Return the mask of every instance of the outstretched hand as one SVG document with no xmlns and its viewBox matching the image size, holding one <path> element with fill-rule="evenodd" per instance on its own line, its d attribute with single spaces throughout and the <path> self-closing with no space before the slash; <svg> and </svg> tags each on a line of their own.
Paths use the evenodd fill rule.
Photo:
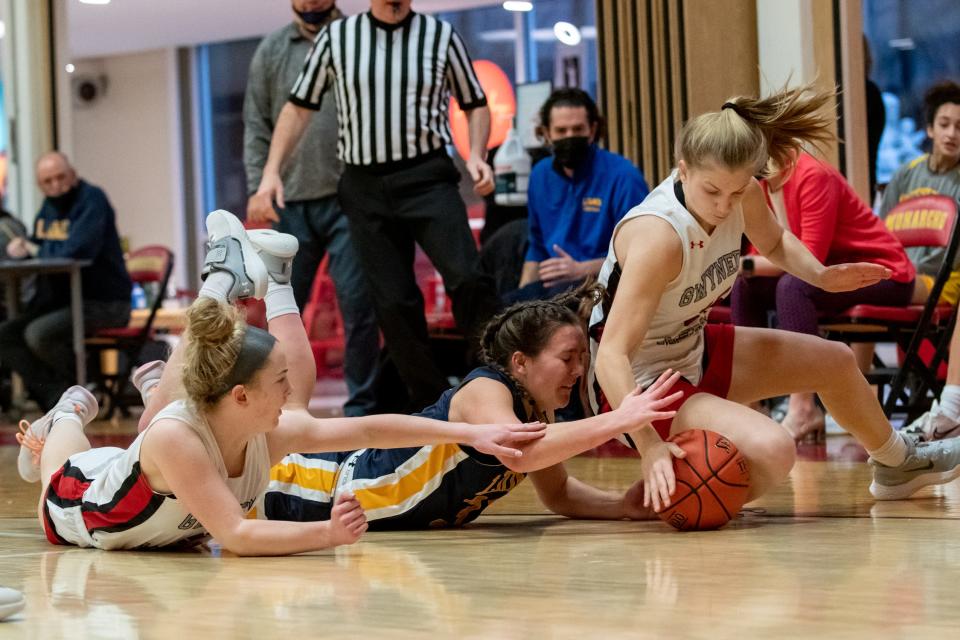
<svg viewBox="0 0 960 640">
<path fill-rule="evenodd" d="M 891 277 L 892 271 L 888 268 L 873 263 L 862 262 L 858 263 L 848 263 L 829 266 L 825 267 L 816 284 L 819 288 L 829 292 L 842 292 L 855 290 L 876 284 Z"/>
<path fill-rule="evenodd" d="M 523 452 L 515 447 L 527 444 L 543 437 L 546 433 L 546 424 L 539 422 L 520 424 L 501 424 L 475 425 L 471 427 L 470 431 L 474 436 L 471 442 L 465 443 L 481 452 L 500 457 L 521 457 Z"/>
<path fill-rule="evenodd" d="M 657 421 L 673 418 L 676 414 L 676 410 L 665 409 L 682 398 L 684 392 L 680 391 L 666 395 L 679 379 L 680 374 L 669 369 L 660 375 L 658 379 L 645 390 L 638 387 L 625 396 L 617 410 L 630 420 L 630 426 L 624 432 L 632 432 L 644 425 Z"/>
</svg>

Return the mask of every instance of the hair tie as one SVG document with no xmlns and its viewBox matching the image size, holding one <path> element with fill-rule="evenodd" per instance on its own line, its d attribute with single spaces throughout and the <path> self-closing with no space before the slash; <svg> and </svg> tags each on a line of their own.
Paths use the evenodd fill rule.
<svg viewBox="0 0 960 640">
<path fill-rule="evenodd" d="M 727 101 L 723 104 L 720 111 L 727 109 L 732 109 L 738 116 L 741 115 L 737 105 L 735 103 Z"/>
</svg>

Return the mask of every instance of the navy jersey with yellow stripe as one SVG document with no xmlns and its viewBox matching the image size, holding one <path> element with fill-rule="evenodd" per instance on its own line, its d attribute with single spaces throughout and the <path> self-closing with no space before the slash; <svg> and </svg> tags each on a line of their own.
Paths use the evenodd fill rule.
<svg viewBox="0 0 960 640">
<path fill-rule="evenodd" d="M 474 520 L 487 507 L 522 481 L 526 475 L 509 470 L 494 456 L 484 454 L 464 445 L 446 444 L 396 449 L 364 449 L 356 451 L 315 454 L 290 454 L 272 468 L 270 482 L 264 501 L 264 512 L 267 518 L 275 520 L 313 521 L 329 519 L 333 499 L 337 492 L 350 491 L 356 495 L 366 513 L 371 529 L 399 529 L 458 526 Z M 438 401 L 417 415 L 447 421 L 453 396 L 465 385 L 476 378 L 490 378 L 503 384 L 511 391 L 516 416 L 528 419 L 520 392 L 509 378 L 493 368 L 479 367 L 466 376 L 457 387 L 447 390 Z"/>
</svg>

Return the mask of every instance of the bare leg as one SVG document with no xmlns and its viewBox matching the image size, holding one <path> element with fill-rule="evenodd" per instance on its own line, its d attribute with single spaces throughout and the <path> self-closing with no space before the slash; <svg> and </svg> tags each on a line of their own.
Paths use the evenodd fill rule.
<svg viewBox="0 0 960 640">
<path fill-rule="evenodd" d="M 164 407 L 175 400 L 184 397 L 181 374 L 183 363 L 183 352 L 185 348 L 185 340 L 180 340 L 171 354 L 163 371 L 160 381 L 150 393 L 143 412 L 138 423 L 138 432 L 142 432 L 148 426 L 155 415 Z"/>
<path fill-rule="evenodd" d="M 754 500 L 782 482 L 787 477 L 795 462 L 795 445 L 790 435 L 773 420 L 741 404 L 705 393 L 699 393 L 687 399 L 672 422 L 671 434 L 692 429 L 708 429 L 728 437 L 737 447 L 747 460 L 751 473 L 750 490 L 748 500 Z"/>
<path fill-rule="evenodd" d="M 859 369 L 865 374 L 869 373 L 873 366 L 873 359 L 875 348 L 875 343 L 852 343 L 850 346 L 856 358 Z"/>
<path fill-rule="evenodd" d="M 960 385 L 960 333 L 955 325 L 949 346 L 949 354 L 957 356 L 948 359 L 946 384 L 951 385 Z"/>
<path fill-rule="evenodd" d="M 78 453 L 89 450 L 91 447 L 79 418 L 62 418 L 55 421 L 45 440 L 40 457 L 41 490 L 38 514 L 43 523 L 42 510 L 43 504 L 51 476 L 63 465 L 69 457 Z"/>
<path fill-rule="evenodd" d="M 278 316 L 269 321 L 268 326 L 270 333 L 275 336 L 287 359 L 288 375 L 292 390 L 284 409 L 307 409 L 316 381 L 316 365 L 306 332 L 300 315 L 292 313 Z"/>
<path fill-rule="evenodd" d="M 782 424 L 793 436 L 795 440 L 802 440 L 809 434 L 814 434 L 823 430 L 825 423 L 824 415 L 816 405 L 813 393 L 795 393 L 790 395 L 787 414 L 783 420 Z"/>
<path fill-rule="evenodd" d="M 833 417 L 869 450 L 874 450 L 884 445 L 891 436 L 892 428 L 877 399 L 864 378 L 849 347 L 841 343 L 828 341 L 816 336 L 765 329 L 737 328 L 735 339 L 733 377 L 728 399 L 741 403 L 798 392 L 817 393 Z"/>
</svg>

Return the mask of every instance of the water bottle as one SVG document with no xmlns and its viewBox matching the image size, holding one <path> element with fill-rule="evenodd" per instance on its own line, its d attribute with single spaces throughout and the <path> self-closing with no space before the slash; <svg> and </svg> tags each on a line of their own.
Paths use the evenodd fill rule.
<svg viewBox="0 0 960 640">
<path fill-rule="evenodd" d="M 511 128 L 506 139 L 494 156 L 495 196 L 496 204 L 506 206 L 521 206 L 526 205 L 529 178 L 531 170 L 531 162 L 530 157 L 523 145 L 516 128 Z"/>
<path fill-rule="evenodd" d="M 134 283 L 132 288 L 131 297 L 131 307 L 134 309 L 144 309 L 147 305 L 146 293 L 142 286 L 138 283 Z"/>
</svg>

